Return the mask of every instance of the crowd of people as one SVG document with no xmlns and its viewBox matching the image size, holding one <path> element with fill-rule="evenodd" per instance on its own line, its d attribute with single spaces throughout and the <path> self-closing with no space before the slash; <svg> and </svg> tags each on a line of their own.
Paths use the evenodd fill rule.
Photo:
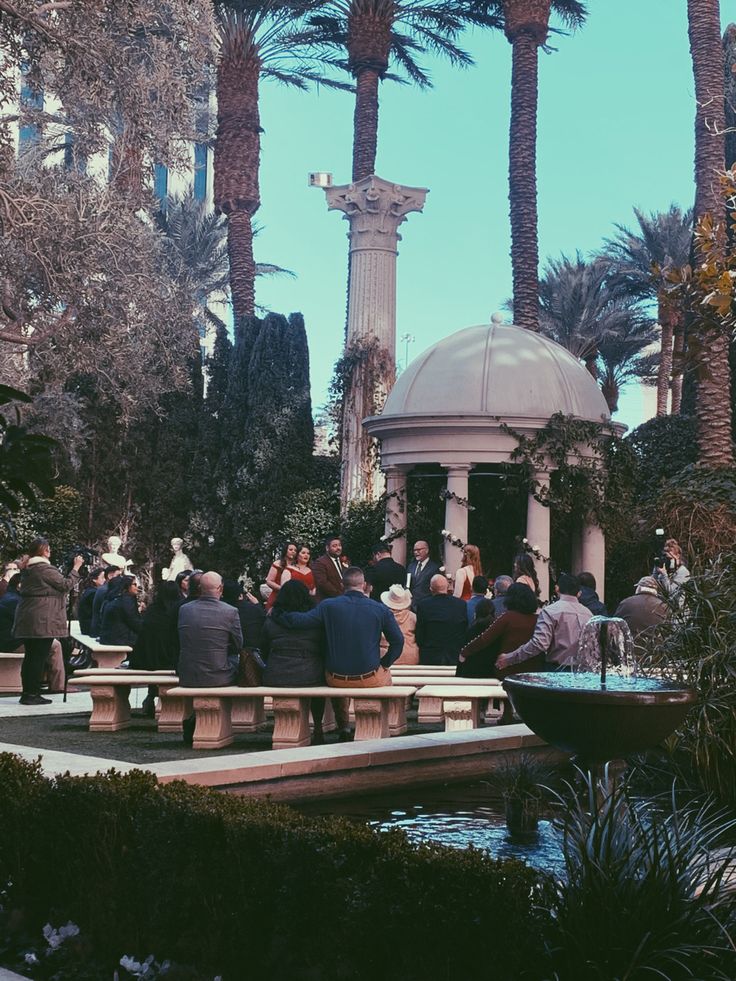
<svg viewBox="0 0 736 981">
<path fill-rule="evenodd" d="M 569 670 L 574 666 L 582 628 L 593 615 L 607 615 L 591 573 L 559 574 L 553 601 L 544 606 L 534 561 L 525 551 L 516 556 L 510 575 L 484 576 L 478 547 L 466 544 L 461 566 L 452 583 L 422 540 L 415 542 L 407 567 L 393 560 L 389 544 L 378 542 L 365 569 L 350 564 L 338 535 L 329 535 L 314 562 L 309 547 L 288 541 L 270 568 L 259 597 L 215 572 L 187 568 L 159 583 L 149 603 L 141 609 L 138 580 L 118 565 L 96 566 L 80 583 L 81 556 L 76 556 L 66 577 L 50 561 L 50 542 L 38 538 L 22 561 L 6 563 L 0 582 L 0 650 L 24 650 L 21 704 L 48 704 L 41 692 L 44 674 L 51 692 L 64 688 L 64 664 L 59 638 L 67 637 L 69 618 L 78 618 L 81 632 L 106 644 L 133 648 L 125 665 L 138 670 L 176 670 L 183 686 L 210 687 L 260 681 L 271 686 L 375 687 L 391 684 L 391 664 L 456 665 L 460 677 L 500 677 L 520 671 Z M 657 626 L 668 615 L 668 597 L 675 596 L 689 576 L 676 541 L 668 540 L 661 566 L 637 583 L 635 593 L 620 604 L 614 614 L 627 621 L 635 637 Z M 340 740 L 351 739 L 345 699 L 333 699 Z M 323 742 L 324 699 L 313 698 L 314 742 Z M 154 715 L 156 688 L 151 687 L 143 704 L 144 714 Z M 70 592 L 77 595 L 76 608 L 68 601 Z"/>
</svg>

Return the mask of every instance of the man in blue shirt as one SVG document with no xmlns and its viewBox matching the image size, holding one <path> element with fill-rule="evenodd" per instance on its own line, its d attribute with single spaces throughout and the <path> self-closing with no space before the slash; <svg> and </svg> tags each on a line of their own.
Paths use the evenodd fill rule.
<svg viewBox="0 0 736 981">
<path fill-rule="evenodd" d="M 303 613 L 291 612 L 287 613 L 274 609 L 271 614 L 278 623 L 289 628 L 323 625 L 326 638 L 326 683 L 335 688 L 379 687 L 392 684 L 388 668 L 401 654 L 404 642 L 403 635 L 391 611 L 384 604 L 368 599 L 363 571 L 357 567 L 348 567 L 343 574 L 344 592 L 342 596 L 324 600 L 311 611 Z M 348 723 L 347 699 L 334 699 L 333 704 L 342 742 L 352 737 Z M 380 652 L 380 641 L 382 633 L 390 645 L 382 658 Z"/>
</svg>

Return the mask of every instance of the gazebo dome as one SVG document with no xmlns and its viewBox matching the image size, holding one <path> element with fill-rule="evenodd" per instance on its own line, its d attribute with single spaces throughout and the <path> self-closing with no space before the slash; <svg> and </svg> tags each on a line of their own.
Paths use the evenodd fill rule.
<svg viewBox="0 0 736 981">
<path fill-rule="evenodd" d="M 468 327 L 441 340 L 415 359 L 400 376 L 385 403 L 381 418 L 404 416 L 474 416 L 483 415 L 546 420 L 557 412 L 597 422 L 610 417 L 609 409 L 597 384 L 582 364 L 563 347 L 537 333 L 508 324 L 494 322 L 489 325 Z"/>
</svg>

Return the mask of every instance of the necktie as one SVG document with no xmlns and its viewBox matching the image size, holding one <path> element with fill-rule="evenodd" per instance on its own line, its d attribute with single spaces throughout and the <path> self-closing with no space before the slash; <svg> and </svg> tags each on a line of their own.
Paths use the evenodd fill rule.
<svg viewBox="0 0 736 981">
<path fill-rule="evenodd" d="M 333 557 L 333 561 L 336 567 L 338 573 L 341 579 L 343 578 L 341 565 L 338 559 Z"/>
</svg>

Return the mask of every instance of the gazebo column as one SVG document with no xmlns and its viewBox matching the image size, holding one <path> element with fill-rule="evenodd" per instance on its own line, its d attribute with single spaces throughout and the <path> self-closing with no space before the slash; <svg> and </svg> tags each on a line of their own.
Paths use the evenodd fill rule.
<svg viewBox="0 0 736 981">
<path fill-rule="evenodd" d="M 600 599 L 604 600 L 605 580 L 605 537 L 601 528 L 592 521 L 585 521 L 582 526 L 581 541 L 581 566 L 574 572 L 589 572 L 595 577 L 597 590 Z"/>
<path fill-rule="evenodd" d="M 542 504 L 530 493 L 528 498 L 526 536 L 529 544 L 540 551 L 542 555 L 548 558 L 550 553 L 551 538 L 550 533 L 550 509 Z M 540 596 L 543 601 L 549 600 L 549 573 L 547 563 L 532 555 L 540 587 Z M 545 472 L 536 472 L 535 477 L 537 494 L 543 489 L 549 487 L 549 474 Z"/>
<path fill-rule="evenodd" d="M 463 543 L 467 543 L 468 529 L 468 508 L 451 497 L 447 497 L 445 509 L 445 529 L 454 537 L 461 539 Z M 469 475 L 472 465 L 454 465 L 442 464 L 443 468 L 447 470 L 447 491 L 467 500 L 469 489 Z M 456 546 L 446 541 L 444 549 L 444 563 L 447 574 L 454 575 L 461 566 L 462 557 L 462 550 Z"/>
<path fill-rule="evenodd" d="M 407 547 L 406 535 L 407 519 L 407 491 L 406 487 L 408 467 L 392 466 L 383 467 L 386 480 L 386 494 L 385 535 L 389 537 L 399 531 L 404 532 L 391 540 L 392 558 L 401 565 L 406 565 Z"/>
</svg>

